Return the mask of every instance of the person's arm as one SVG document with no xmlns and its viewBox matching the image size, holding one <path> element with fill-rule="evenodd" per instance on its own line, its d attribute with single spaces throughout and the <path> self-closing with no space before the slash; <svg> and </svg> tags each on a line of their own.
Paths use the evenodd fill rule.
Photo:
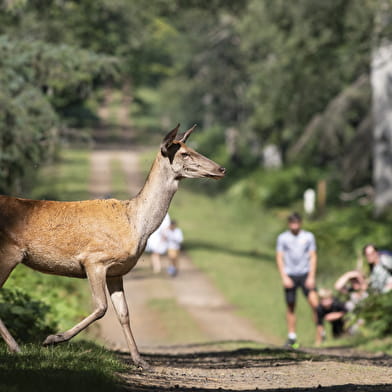
<svg viewBox="0 0 392 392">
<path fill-rule="evenodd" d="M 347 293 L 347 289 L 345 287 L 348 281 L 352 279 L 357 279 L 361 283 L 363 282 L 363 278 L 360 272 L 355 270 L 353 271 L 349 271 L 344 274 L 336 281 L 335 285 L 335 289 L 340 292 L 345 294 Z"/>
<path fill-rule="evenodd" d="M 291 278 L 287 275 L 284 269 L 284 254 L 283 252 L 278 250 L 276 253 L 276 260 L 278 268 L 282 281 L 284 287 L 287 288 L 292 288 L 293 286 L 293 282 Z"/>
<path fill-rule="evenodd" d="M 182 243 L 184 238 L 183 239 L 183 234 L 181 229 L 177 229 L 176 234 L 176 242 L 177 240 L 178 244 L 181 244 Z"/>
<path fill-rule="evenodd" d="M 331 312 L 325 315 L 325 320 L 331 322 L 335 321 L 342 318 L 345 314 L 347 312 L 343 311 L 337 311 L 335 312 Z"/>
</svg>

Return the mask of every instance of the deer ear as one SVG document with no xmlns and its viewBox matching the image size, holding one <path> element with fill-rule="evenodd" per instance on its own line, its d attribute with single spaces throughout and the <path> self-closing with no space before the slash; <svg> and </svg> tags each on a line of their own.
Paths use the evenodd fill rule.
<svg viewBox="0 0 392 392">
<path fill-rule="evenodd" d="M 177 125 L 177 126 L 166 135 L 162 143 L 161 144 L 161 151 L 162 155 L 167 156 L 168 154 L 168 149 L 174 141 L 180 126 L 180 124 Z"/>
<path fill-rule="evenodd" d="M 178 141 L 185 143 L 189 136 L 193 131 L 196 127 L 198 125 L 194 124 L 188 131 L 186 131 Z"/>
</svg>

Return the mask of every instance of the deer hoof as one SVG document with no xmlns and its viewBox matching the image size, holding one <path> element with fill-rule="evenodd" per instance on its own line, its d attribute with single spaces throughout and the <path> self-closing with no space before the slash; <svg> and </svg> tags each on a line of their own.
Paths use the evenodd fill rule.
<svg viewBox="0 0 392 392">
<path fill-rule="evenodd" d="M 151 370 L 152 368 L 152 366 L 150 365 L 144 360 L 140 358 L 136 360 L 135 359 L 134 363 L 137 367 L 138 368 L 142 370 Z"/>
<path fill-rule="evenodd" d="M 63 336 L 63 334 L 57 334 L 55 335 L 49 335 L 45 340 L 43 343 L 43 346 L 55 345 L 55 344 L 63 342 L 65 340 Z"/>
<path fill-rule="evenodd" d="M 13 345 L 10 345 L 9 347 L 9 351 L 12 353 L 18 354 L 21 353 L 21 350 L 17 344 Z"/>
</svg>

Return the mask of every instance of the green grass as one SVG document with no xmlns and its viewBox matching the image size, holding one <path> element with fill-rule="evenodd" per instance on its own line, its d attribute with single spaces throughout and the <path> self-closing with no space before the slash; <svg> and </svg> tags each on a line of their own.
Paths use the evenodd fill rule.
<svg viewBox="0 0 392 392">
<path fill-rule="evenodd" d="M 80 342 L 76 343 L 65 343 L 59 346 L 46 348 L 34 345 L 22 346 L 22 353 L 17 355 L 8 353 L 4 344 L 0 344 L 0 391 L 15 392 L 32 391 L 37 392 L 56 391 L 60 392 L 79 391 L 117 391 L 121 390 L 118 376 L 116 374 L 126 370 L 126 366 L 120 362 L 113 354 L 102 348 L 89 342 Z"/>
<path fill-rule="evenodd" d="M 113 159 L 110 163 L 111 175 L 111 193 L 113 197 L 121 200 L 126 200 L 130 198 L 127 185 L 127 180 L 124 172 L 122 168 L 120 160 Z"/>
<path fill-rule="evenodd" d="M 89 198 L 88 187 L 90 171 L 89 168 L 89 154 L 88 150 L 62 149 L 58 162 L 53 165 L 45 167 L 39 171 L 34 189 L 31 193 L 31 198 L 40 199 L 66 201 L 77 200 L 85 200 Z"/>
<path fill-rule="evenodd" d="M 154 312 L 158 313 L 160 321 L 161 320 L 168 343 L 174 344 L 179 343 L 190 342 L 197 343 L 206 341 L 206 337 L 195 324 L 193 319 L 183 307 L 179 306 L 177 302 L 173 299 L 163 298 L 161 299 L 155 298 L 149 301 L 148 305 Z"/>
</svg>

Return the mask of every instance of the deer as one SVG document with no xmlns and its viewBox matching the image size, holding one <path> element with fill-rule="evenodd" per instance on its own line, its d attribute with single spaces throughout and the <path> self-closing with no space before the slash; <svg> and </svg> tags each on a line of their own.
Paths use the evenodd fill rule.
<svg viewBox="0 0 392 392">
<path fill-rule="evenodd" d="M 128 200 L 104 199 L 77 201 L 66 201 L 33 200 L 0 195 L 0 289 L 15 267 L 21 263 L 33 269 L 44 273 L 76 278 L 87 278 L 93 301 L 93 312 L 67 331 L 48 336 L 43 343 L 44 347 L 68 341 L 104 315 L 107 309 L 106 287 L 124 334 L 132 361 L 138 367 L 149 368 L 148 364 L 140 355 L 131 329 L 129 312 L 123 286 L 123 277 L 134 267 L 145 248 L 147 240 L 163 221 L 180 181 L 185 178 L 203 178 L 220 179 L 225 176 L 227 170 L 185 144 L 195 125 L 183 134 L 178 135 L 179 123 L 163 140 L 142 189 L 135 197 Z M 0 334 L 6 343 L 10 352 L 17 353 L 21 351 L 18 345 L 0 318 Z"/>
</svg>

